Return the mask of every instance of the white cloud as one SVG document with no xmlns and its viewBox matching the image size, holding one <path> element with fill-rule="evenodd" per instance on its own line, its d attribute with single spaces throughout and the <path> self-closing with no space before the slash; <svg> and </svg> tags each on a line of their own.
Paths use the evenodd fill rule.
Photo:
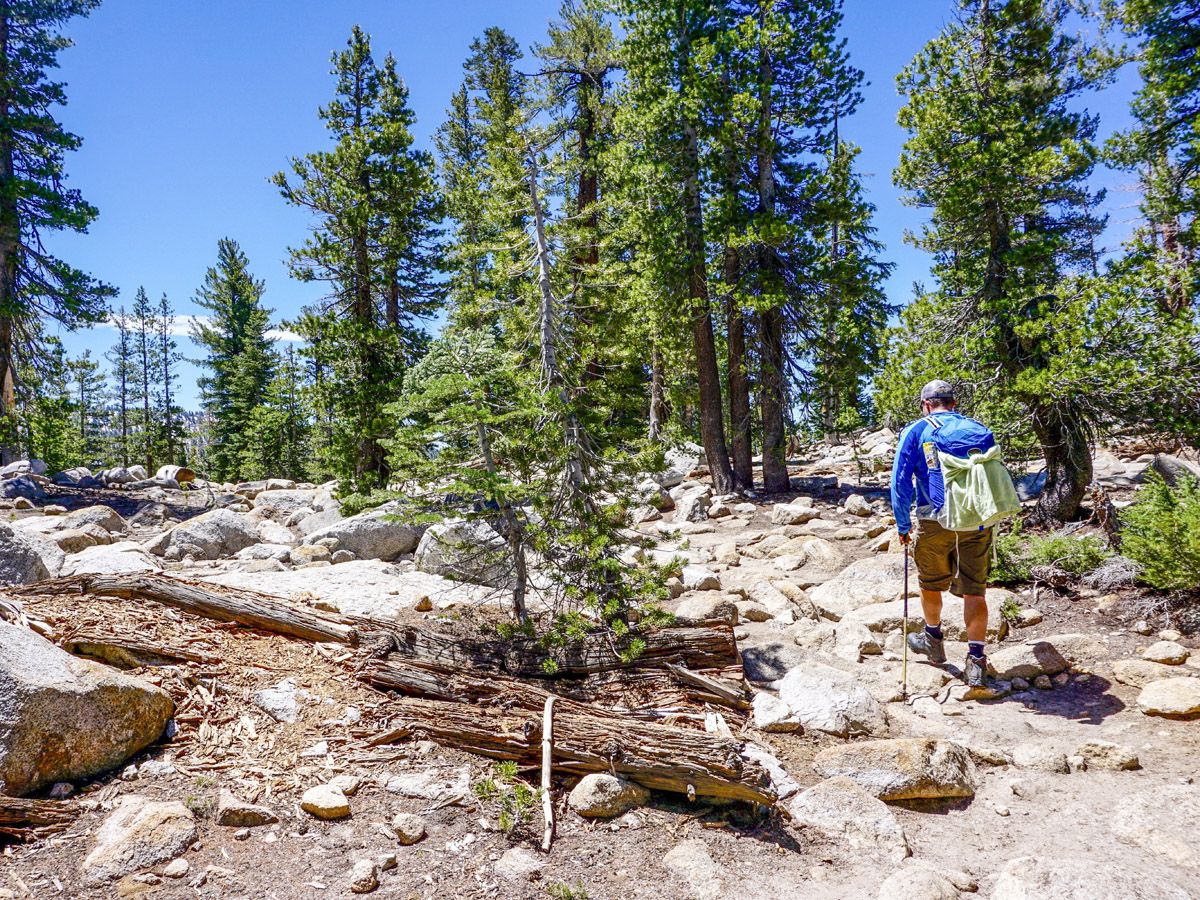
<svg viewBox="0 0 1200 900">
<path fill-rule="evenodd" d="M 195 324 L 205 324 L 210 321 L 210 317 L 201 315 L 176 315 L 169 329 L 169 334 L 176 336 L 190 337 Z M 266 337 L 273 341 L 284 342 L 302 342 L 303 338 L 294 332 L 280 328 L 272 328 L 265 332 Z M 94 326 L 100 328 L 117 328 L 121 317 L 111 313 L 105 321 Z M 132 324 L 133 316 L 125 315 L 127 323 Z"/>
</svg>

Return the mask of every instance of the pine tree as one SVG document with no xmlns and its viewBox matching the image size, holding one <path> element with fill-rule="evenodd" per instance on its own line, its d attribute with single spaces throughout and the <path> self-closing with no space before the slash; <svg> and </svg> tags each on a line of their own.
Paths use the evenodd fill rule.
<svg viewBox="0 0 1200 900">
<path fill-rule="evenodd" d="M 67 101 L 63 84 L 47 79 L 47 71 L 55 66 L 58 53 L 72 43 L 59 32 L 70 19 L 89 14 L 99 0 L 25 0 L 0 4 L 0 182 L 5 186 L 0 192 L 0 464 L 11 462 L 15 455 L 13 421 L 19 370 L 40 365 L 45 354 L 48 366 L 55 351 L 43 342 L 42 316 L 70 329 L 102 319 L 112 289 L 50 254 L 46 248 L 48 233 L 59 230 L 85 231 L 98 212 L 83 200 L 79 192 L 65 186 L 64 155 L 80 146 L 79 138 L 63 129 L 52 112 Z"/>
<path fill-rule="evenodd" d="M 80 438 L 77 431 L 69 379 L 70 375 L 64 348 L 57 338 L 43 335 L 38 337 L 45 352 L 38 357 L 38 366 L 25 366 L 17 375 L 24 390 L 18 391 L 18 435 L 26 458 L 43 460 L 51 472 L 71 467 L 80 461 Z"/>
<path fill-rule="evenodd" d="M 196 319 L 192 329 L 192 338 L 206 350 L 206 357 L 199 362 L 210 372 L 199 380 L 202 407 L 211 419 L 210 448 L 206 463 L 209 476 L 217 480 L 235 480 L 239 477 L 245 442 L 253 412 L 265 402 L 267 386 L 275 373 L 276 359 L 270 339 L 266 336 L 271 311 L 261 305 L 265 282 L 250 274 L 248 258 L 234 240 L 227 238 L 219 240 L 217 264 L 206 271 L 204 283 L 197 291 L 194 302 L 209 313 L 206 319 Z"/>
<path fill-rule="evenodd" d="M 1189 0 L 1127 0 L 1117 10 L 1121 23 L 1137 44 L 1138 67 L 1143 83 L 1131 106 L 1137 125 L 1109 142 L 1109 157 L 1119 165 L 1139 173 L 1143 190 L 1141 207 L 1147 224 L 1131 251 L 1141 258 L 1142 265 L 1153 268 L 1156 294 L 1167 311 L 1178 313 L 1193 307 L 1200 296 L 1200 126 L 1200 17 Z"/>
<path fill-rule="evenodd" d="M 326 302 L 292 324 L 309 341 L 308 354 L 322 353 L 319 364 L 333 371 L 321 384 L 332 411 L 330 456 L 321 461 L 350 489 L 366 493 L 387 485 L 388 467 L 381 440 L 392 430 L 383 409 L 398 390 L 404 367 L 422 354 L 427 338 L 419 323 L 440 304 L 441 288 L 433 281 L 440 207 L 433 187 L 433 161 L 426 153 L 414 149 L 406 89 L 389 54 L 381 67 L 373 59 L 369 37 L 355 26 L 346 50 L 333 55 L 336 98 L 318 112 L 334 139 L 334 149 L 292 159 L 291 173 L 279 172 L 272 179 L 287 202 L 312 211 L 318 223 L 310 240 L 291 252 L 291 271 L 299 280 L 328 282 L 331 292 Z"/>
<path fill-rule="evenodd" d="M 104 462 L 107 449 L 105 445 L 106 415 L 109 396 L 107 378 L 98 361 L 93 358 L 90 350 L 85 350 L 80 356 L 68 361 L 67 366 L 70 377 L 77 432 L 80 440 L 78 456 L 82 463 L 90 467 Z"/>
<path fill-rule="evenodd" d="M 150 472 L 155 470 L 155 447 L 158 434 L 157 421 L 152 411 L 155 401 L 160 373 L 158 355 L 159 349 L 155 311 L 143 287 L 138 287 L 131 314 L 131 333 L 134 357 L 134 368 L 132 384 L 134 391 L 133 399 L 140 407 L 137 422 L 137 450 L 139 461 Z"/>
<path fill-rule="evenodd" d="M 157 452 L 160 457 L 170 463 L 183 464 L 184 435 L 180 416 L 182 412 L 175 402 L 175 388 L 179 378 L 178 364 L 183 357 L 173 336 L 175 319 L 174 309 L 165 293 L 161 296 L 156 313 L 156 361 L 159 369 L 157 379 L 159 390 L 155 398 L 155 407 L 158 429 L 156 440 Z"/>
<path fill-rule="evenodd" d="M 1054 349 L 1062 332 L 1076 331 L 1066 317 L 1079 311 L 1070 301 L 1069 276 L 1094 270 L 1093 239 L 1099 227 L 1087 181 L 1095 161 L 1095 117 L 1072 109 L 1072 101 L 1090 85 L 1087 75 L 1078 68 L 1078 42 L 1063 31 L 1069 5 L 1061 0 L 962 0 L 959 19 L 946 27 L 898 77 L 901 92 L 908 100 L 898 119 L 909 134 L 896 175 L 897 184 L 909 192 L 905 202 L 931 210 L 930 222 L 911 240 L 934 255 L 938 288 L 908 313 L 908 321 L 927 336 L 914 338 L 910 352 L 929 363 L 928 377 L 950 377 L 951 371 L 933 367 L 958 358 L 952 374 L 985 390 L 993 402 L 1013 401 L 1023 410 L 1045 460 L 1048 481 L 1038 505 L 1038 517 L 1053 524 L 1075 515 L 1092 474 L 1088 400 L 1059 375 Z M 934 356 L 922 355 L 921 348 L 937 348 Z"/>
<path fill-rule="evenodd" d="M 121 466 L 129 466 L 132 454 L 130 408 L 135 388 L 136 369 L 134 359 L 134 347 L 125 306 L 120 306 L 112 320 L 117 333 L 117 342 L 105 356 L 111 366 L 115 389 L 116 419 L 117 435 L 113 451 Z"/>
</svg>

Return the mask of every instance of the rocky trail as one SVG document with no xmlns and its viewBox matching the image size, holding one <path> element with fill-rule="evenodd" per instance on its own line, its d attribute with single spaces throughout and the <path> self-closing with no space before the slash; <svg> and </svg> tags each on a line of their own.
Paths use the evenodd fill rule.
<svg viewBox="0 0 1200 900">
<path fill-rule="evenodd" d="M 139 479 L 77 471 L 51 481 L 29 467 L 0 482 L 9 507 L 0 537 L 0 697 L 0 793 L 31 798 L 0 806 L 0 897 L 292 898 L 370 894 L 403 898 L 878 898 L 882 900 L 1200 897 L 1200 793 L 1193 782 L 1200 759 L 1200 651 L 1165 608 L 1118 576 L 989 590 L 989 651 L 1000 689 L 972 697 L 962 683 L 961 601 L 946 597 L 949 664 L 942 669 L 910 657 L 907 696 L 901 689 L 902 563 L 884 488 L 895 437 L 883 431 L 849 446 L 816 448 L 798 457 L 789 496 L 713 498 L 694 454 L 674 453 L 669 470 L 644 481 L 634 527 L 655 544 L 629 556 L 678 565 L 672 601 L 684 649 L 662 650 L 666 662 L 695 654 L 681 675 L 658 664 L 607 676 L 594 661 L 561 706 L 553 795 L 558 826 L 550 852 L 542 852 L 543 810 L 537 795 L 542 689 L 568 690 L 485 653 L 504 614 L 503 572 L 467 547 L 493 547 L 499 536 L 483 525 L 401 526 L 383 508 L 345 517 L 329 487 L 282 482 L 185 487 L 170 473 Z M 1145 469 L 1192 464 L 1124 449 L 1097 452 L 1097 479 L 1116 505 L 1126 503 Z M 254 627 L 160 596 L 190 589 L 192 597 L 274 611 Z M 727 800 L 699 766 L 774 799 L 774 809 Z M 475 647 L 470 667 L 455 656 L 439 667 L 428 648 Z M 681 783 L 670 782 L 661 756 L 692 760 Z M 485 726 L 467 741 L 458 716 L 465 707 Z M 913 569 L 908 627 L 922 623 Z M 477 706 L 437 699 L 475 691 Z M 492 760 L 460 748 L 489 746 Z M 282 609 L 292 633 L 277 633 Z"/>
</svg>

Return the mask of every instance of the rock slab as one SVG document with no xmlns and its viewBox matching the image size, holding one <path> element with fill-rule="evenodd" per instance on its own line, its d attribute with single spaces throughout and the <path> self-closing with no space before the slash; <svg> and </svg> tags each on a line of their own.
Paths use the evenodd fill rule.
<svg viewBox="0 0 1200 900">
<path fill-rule="evenodd" d="M 976 771 L 968 751 L 960 745 L 949 741 L 917 738 L 903 738 L 855 743 L 832 747 L 818 753 L 813 762 L 814 769 L 825 778 L 848 777 L 872 795 L 883 801 L 969 797 L 975 794 Z"/>
<path fill-rule="evenodd" d="M 179 801 L 158 802 L 136 795 L 122 797 L 118 807 L 104 822 L 97 832 L 95 847 L 82 863 L 85 882 L 95 885 L 139 871 L 179 856 L 198 838 L 193 813 Z"/>
<path fill-rule="evenodd" d="M 18 797 L 57 782 L 72 781 L 112 769 L 160 737 L 175 708 L 169 695 L 161 689 L 99 663 L 75 658 L 28 629 L 0 621 L 0 792 Z"/>
</svg>

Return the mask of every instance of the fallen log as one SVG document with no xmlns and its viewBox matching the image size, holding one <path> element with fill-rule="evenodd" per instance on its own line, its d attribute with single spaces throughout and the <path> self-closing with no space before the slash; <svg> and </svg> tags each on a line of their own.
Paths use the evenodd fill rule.
<svg viewBox="0 0 1200 900">
<path fill-rule="evenodd" d="M 348 621 L 340 617 L 308 609 L 271 596 L 247 590 L 185 580 L 155 573 L 130 573 L 125 574 L 81 575 L 49 580 L 9 589 L 10 594 L 25 596 L 70 593 L 88 594 L 92 596 L 150 600 L 201 616 L 316 642 L 353 643 L 357 633 Z"/>
<path fill-rule="evenodd" d="M 748 708 L 744 683 L 709 676 L 668 665 L 665 670 L 637 670 L 630 672 L 602 673 L 582 679 L 560 679 L 553 682 L 553 692 L 561 701 L 559 709 L 571 701 L 577 701 L 580 713 L 610 711 L 613 716 L 623 713 L 645 719 L 656 719 L 687 706 L 709 703 L 739 710 Z M 446 701 L 488 703 L 533 710 L 542 708 L 549 691 L 495 672 L 479 676 L 466 671 L 457 673 L 438 667 L 429 667 L 393 657 L 375 661 L 359 674 L 359 678 L 375 687 L 408 695 Z M 736 669 L 736 677 L 741 678 L 741 670 Z"/>
<path fill-rule="evenodd" d="M 74 821 L 79 812 L 77 805 L 60 801 L 17 798 L 0 795 L 0 833 L 19 840 L 32 840 L 64 830 Z"/>
<path fill-rule="evenodd" d="M 595 772 L 613 772 L 652 789 L 705 797 L 743 801 L 772 806 L 777 799 L 764 770 L 757 762 L 741 757 L 739 741 L 665 726 L 633 721 L 626 717 L 610 718 L 574 713 L 564 703 L 554 714 L 554 767 L 559 771 L 579 775 Z M 527 711 L 511 712 L 453 702 L 399 699 L 382 711 L 393 718 L 393 728 L 369 742 L 378 745 L 409 739 L 429 739 L 441 744 L 494 759 L 511 760 L 532 767 L 540 764 L 542 731 L 541 713 Z"/>
<path fill-rule="evenodd" d="M 140 639 L 131 639 L 115 635 L 87 632 L 72 635 L 60 641 L 62 648 L 73 655 L 96 659 L 118 668 L 131 669 L 146 666 L 170 665 L 185 661 L 206 664 L 220 663 L 220 657 L 192 649 L 175 647 Z"/>
<path fill-rule="evenodd" d="M 365 633 L 379 633 L 390 637 L 391 647 L 380 644 L 380 655 L 390 652 L 428 667 L 457 672 L 465 668 L 529 678 L 572 678 L 610 671 L 657 667 L 667 663 L 681 665 L 691 670 L 718 669 L 736 665 L 740 662 L 732 627 L 728 621 L 713 620 L 686 627 L 668 627 L 645 632 L 634 631 L 617 641 L 609 631 L 596 631 L 565 647 L 547 649 L 537 639 L 478 640 L 445 635 L 415 627 L 369 619 L 355 618 Z M 636 639 L 645 644 L 641 652 L 630 658 L 630 646 Z"/>
</svg>

